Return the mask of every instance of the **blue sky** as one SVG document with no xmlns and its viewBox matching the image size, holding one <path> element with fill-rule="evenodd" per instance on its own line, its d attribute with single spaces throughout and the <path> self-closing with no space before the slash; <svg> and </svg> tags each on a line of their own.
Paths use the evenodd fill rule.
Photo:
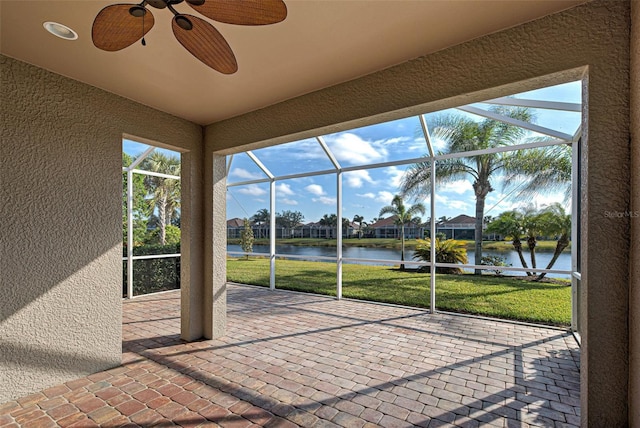
<svg viewBox="0 0 640 428">
<path fill-rule="evenodd" d="M 427 153 L 427 146 L 421 132 L 418 116 L 322 136 L 342 168 L 421 157 Z M 363 215 L 368 222 L 377 217 L 381 208 L 389 203 L 399 189 L 399 184 L 407 165 L 343 172 L 343 217 L 352 218 L 356 215 Z M 336 213 L 336 174 L 326 174 L 286 180 L 278 180 L 276 184 L 276 211 L 300 211 L 304 216 L 304 222 L 317 221 L 325 214 Z M 252 151 L 256 156 L 276 177 L 300 173 L 333 170 L 333 165 L 316 139 L 308 139 Z M 436 187 L 436 217 L 453 217 L 459 214 L 474 215 L 475 201 L 471 180 L 461 180 Z M 227 202 L 227 218 L 250 217 L 262 208 L 269 208 L 269 183 L 259 183 L 229 187 Z M 573 135 L 580 123 L 580 113 L 533 109 L 537 124 Z M 581 82 L 566 84 L 516 95 L 516 98 L 581 103 Z M 227 182 L 234 183 L 264 178 L 266 174 L 244 153 L 234 155 Z M 524 205 L 503 191 L 502 177 L 498 176 L 492 183 L 495 190 L 487 196 L 485 214 L 496 216 L 503 211 Z M 564 202 L 562 194 L 551 194 L 525 201 L 540 208 L 553 202 Z M 124 142 L 124 152 L 138 154 L 144 149 L 135 143 Z M 429 206 L 430 200 L 421 200 L 427 208 L 423 221 L 430 217 Z"/>
</svg>

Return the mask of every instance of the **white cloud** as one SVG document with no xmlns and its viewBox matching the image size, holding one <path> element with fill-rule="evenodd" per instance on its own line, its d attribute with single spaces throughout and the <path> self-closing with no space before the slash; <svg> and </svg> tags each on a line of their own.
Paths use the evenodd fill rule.
<svg viewBox="0 0 640 428">
<path fill-rule="evenodd" d="M 239 189 L 238 192 L 239 193 L 246 195 L 254 196 L 258 196 L 263 195 L 267 193 L 264 189 L 254 184 L 253 184 L 246 186 Z"/>
<path fill-rule="evenodd" d="M 325 152 L 318 143 L 316 140 L 307 142 L 296 147 L 297 151 L 293 153 L 294 158 L 299 159 L 307 160 L 312 159 L 320 159 L 324 160 L 329 164 L 331 164 Z"/>
<path fill-rule="evenodd" d="M 399 169 L 395 166 L 391 166 L 385 170 L 385 174 L 389 175 L 391 187 L 392 186 L 399 189 L 404 174 L 404 170 Z"/>
<path fill-rule="evenodd" d="M 258 179 L 265 178 L 264 174 L 257 173 L 253 173 L 245 169 L 241 168 L 235 168 L 231 170 L 230 175 L 236 177 L 246 179 Z"/>
<path fill-rule="evenodd" d="M 467 202 L 454 200 L 448 202 L 447 206 L 451 208 L 456 209 L 463 211 L 464 211 L 470 208 L 470 204 L 466 203 Z"/>
<path fill-rule="evenodd" d="M 276 190 L 277 194 L 291 196 L 295 194 L 291 189 L 289 185 L 285 183 L 281 183 L 276 186 Z"/>
<path fill-rule="evenodd" d="M 369 192 L 362 194 L 356 194 L 357 196 L 372 199 L 373 199 L 377 196 L 373 193 Z"/>
<path fill-rule="evenodd" d="M 266 149 L 261 149 L 263 152 L 256 151 L 264 160 L 277 161 L 284 159 L 290 160 L 291 159 L 301 160 L 318 159 L 324 159 L 328 161 L 326 154 L 315 139 L 311 139 L 309 140 L 304 140 L 292 143 L 282 144 L 277 146 L 273 146 Z"/>
<path fill-rule="evenodd" d="M 295 200 L 290 199 L 286 198 L 284 198 L 279 201 L 283 203 L 283 204 L 290 205 L 298 205 L 298 202 Z"/>
<path fill-rule="evenodd" d="M 428 153 L 428 147 L 424 138 L 420 137 L 413 140 L 411 144 L 407 145 L 406 150 L 409 152 L 419 152 L 419 155 L 424 155 Z"/>
<path fill-rule="evenodd" d="M 452 192 L 456 193 L 460 195 L 465 193 L 469 191 L 473 192 L 473 187 L 470 181 L 466 180 L 457 180 L 452 182 L 442 184 L 437 186 L 437 192 Z"/>
<path fill-rule="evenodd" d="M 386 145 L 392 145 L 406 142 L 412 140 L 412 138 L 404 136 L 400 136 L 402 137 L 396 137 L 390 138 L 383 140 L 376 141 L 376 143 L 378 143 Z"/>
<path fill-rule="evenodd" d="M 385 205 L 389 205 L 394 197 L 393 193 L 386 191 L 379 191 L 376 193 L 369 192 L 362 194 L 357 194 L 357 196 L 372 199 Z"/>
<path fill-rule="evenodd" d="M 355 188 L 359 188 L 363 186 L 364 182 L 370 183 L 371 184 L 375 184 L 374 180 L 371 177 L 367 170 L 358 170 L 356 171 L 350 171 L 345 173 L 344 177 L 346 180 L 346 184 L 350 187 Z"/>
<path fill-rule="evenodd" d="M 321 185 L 315 184 L 311 184 L 305 187 L 305 189 L 310 193 L 319 196 L 325 195 L 325 193 Z"/>
<path fill-rule="evenodd" d="M 337 199 L 333 197 L 321 196 L 318 198 L 312 198 L 312 201 L 327 205 L 334 205 L 337 203 Z"/>
<path fill-rule="evenodd" d="M 351 164 L 368 164 L 382 161 L 387 157 L 388 152 L 385 148 L 380 146 L 376 147 L 370 142 L 364 140 L 356 134 L 348 133 L 343 133 L 334 138 L 330 145 L 331 150 L 339 161 Z"/>
<path fill-rule="evenodd" d="M 453 199 L 453 200 L 446 196 L 441 194 L 436 194 L 435 198 L 437 203 L 444 206 L 444 207 L 461 211 L 466 211 L 470 209 L 471 205 L 465 201 L 462 201 L 457 199 Z"/>
<path fill-rule="evenodd" d="M 375 200 L 382 203 L 386 205 L 389 205 L 393 199 L 394 195 L 393 193 L 386 191 L 379 191 L 376 196 Z"/>
</svg>

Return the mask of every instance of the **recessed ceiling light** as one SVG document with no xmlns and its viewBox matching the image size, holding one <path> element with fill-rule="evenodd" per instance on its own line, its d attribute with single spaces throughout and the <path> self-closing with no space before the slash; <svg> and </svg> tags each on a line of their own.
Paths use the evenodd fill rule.
<svg viewBox="0 0 640 428">
<path fill-rule="evenodd" d="M 70 28 L 62 24 L 54 22 L 49 21 L 43 23 L 43 26 L 47 31 L 56 36 L 68 40 L 75 40 L 78 38 L 78 34 Z"/>
</svg>

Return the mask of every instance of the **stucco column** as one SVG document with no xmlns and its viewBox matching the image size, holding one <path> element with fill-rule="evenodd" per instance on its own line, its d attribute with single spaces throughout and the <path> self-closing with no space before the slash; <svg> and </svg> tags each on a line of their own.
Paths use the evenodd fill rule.
<svg viewBox="0 0 640 428">
<path fill-rule="evenodd" d="M 181 338 L 188 341 L 192 341 L 203 337 L 204 330 L 203 307 L 204 294 L 203 217 L 203 165 L 204 161 L 201 149 L 195 152 L 191 151 L 181 155 L 181 192 L 182 196 L 181 233 L 182 238 L 181 245 L 182 262 L 181 267 Z"/>
<path fill-rule="evenodd" d="M 631 122 L 631 224 L 630 277 L 629 314 L 630 341 L 629 348 L 630 357 L 629 366 L 630 371 L 629 380 L 629 426 L 634 427 L 640 427 L 640 1 L 634 0 L 631 4 L 631 35 L 630 62 L 631 70 L 630 74 Z"/>
<path fill-rule="evenodd" d="M 205 221 L 204 232 L 204 309 L 204 329 L 203 336 L 208 339 L 216 338 L 224 335 L 226 328 L 226 157 L 214 154 L 208 151 L 205 155 L 204 175 L 205 179 L 204 206 L 204 217 Z"/>
</svg>

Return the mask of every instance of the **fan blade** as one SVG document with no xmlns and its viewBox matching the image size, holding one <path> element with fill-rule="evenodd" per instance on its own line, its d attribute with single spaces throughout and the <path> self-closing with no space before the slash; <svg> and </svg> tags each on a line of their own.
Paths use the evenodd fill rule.
<svg viewBox="0 0 640 428">
<path fill-rule="evenodd" d="M 182 14 L 174 17 L 172 21 L 172 28 L 175 36 L 180 43 L 193 55 L 208 66 L 224 74 L 231 74 L 236 72 L 238 68 L 235 56 L 229 45 L 224 38 L 213 26 L 203 19 L 190 15 Z M 192 30 L 187 30 L 183 28 L 178 24 L 177 19 L 180 16 L 185 17 L 192 23 Z"/>
<path fill-rule="evenodd" d="M 287 9 L 285 3 L 281 0 L 205 0 L 203 4 L 199 5 L 191 3 L 187 0 L 192 7 L 200 13 L 205 16 L 216 21 L 230 24 L 243 25 L 265 25 L 277 23 L 283 21 L 287 15 Z"/>
<path fill-rule="evenodd" d="M 138 5 L 132 4 L 116 4 L 105 7 L 101 10 L 96 17 L 93 23 L 92 32 L 92 39 L 95 46 L 106 51 L 118 51 L 131 45 L 144 36 L 154 26 L 154 17 L 148 9 L 143 17 L 136 17 L 130 14 L 130 9 Z"/>
</svg>

